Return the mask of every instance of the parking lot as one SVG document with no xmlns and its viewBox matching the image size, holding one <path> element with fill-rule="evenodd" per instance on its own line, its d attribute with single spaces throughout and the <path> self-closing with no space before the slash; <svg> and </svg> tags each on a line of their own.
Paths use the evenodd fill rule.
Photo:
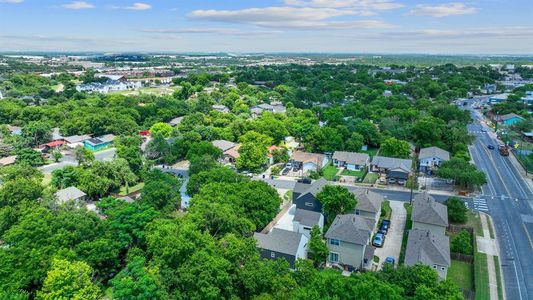
<svg viewBox="0 0 533 300">
<path fill-rule="evenodd" d="M 379 260 L 378 271 L 382 268 L 383 263 L 388 256 L 395 258 L 395 264 L 397 264 L 399 258 L 401 247 L 404 228 L 406 220 L 406 211 L 403 205 L 405 203 L 400 201 L 390 201 L 390 206 L 392 210 L 391 217 L 391 225 L 385 239 L 384 246 L 381 248 L 376 248 L 374 255 L 379 256 Z"/>
</svg>

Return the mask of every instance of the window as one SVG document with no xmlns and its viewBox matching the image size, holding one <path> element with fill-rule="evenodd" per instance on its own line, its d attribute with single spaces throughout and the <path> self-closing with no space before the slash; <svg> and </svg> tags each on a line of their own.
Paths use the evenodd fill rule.
<svg viewBox="0 0 533 300">
<path fill-rule="evenodd" d="M 437 266 L 435 265 L 432 266 L 434 267 L 432 268 L 437 269 Z"/>
<path fill-rule="evenodd" d="M 330 239 L 330 244 L 333 245 L 339 246 L 340 244 L 340 240 L 334 239 Z"/>
<path fill-rule="evenodd" d="M 339 255 L 338 253 L 330 252 L 330 261 L 333 262 L 339 262 Z"/>
<path fill-rule="evenodd" d="M 271 252 L 271 258 L 275 258 L 275 252 Z"/>
<path fill-rule="evenodd" d="M 314 206 L 312 202 L 305 202 L 305 205 L 309 207 L 313 207 Z"/>
<path fill-rule="evenodd" d="M 355 212 L 356 215 L 360 215 L 360 210 L 356 209 Z"/>
<path fill-rule="evenodd" d="M 304 225 L 303 229 L 306 230 L 310 231 L 312 229 L 309 227 L 305 227 Z"/>
<path fill-rule="evenodd" d="M 445 267 L 441 267 L 441 270 L 444 271 L 445 271 Z"/>
</svg>

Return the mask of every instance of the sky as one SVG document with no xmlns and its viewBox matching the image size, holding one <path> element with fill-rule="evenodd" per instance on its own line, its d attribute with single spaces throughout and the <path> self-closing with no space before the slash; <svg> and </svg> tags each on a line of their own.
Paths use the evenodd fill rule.
<svg viewBox="0 0 533 300">
<path fill-rule="evenodd" d="M 473 54 L 520 54 L 533 55 L 533 0 L 475 0 L 462 2 L 456 1 L 420 0 L 193 0 L 110 0 L 71 1 L 67 0 L 0 0 L 0 51 L 93 51 L 116 52 L 261 52 L 382 53 Z"/>
</svg>

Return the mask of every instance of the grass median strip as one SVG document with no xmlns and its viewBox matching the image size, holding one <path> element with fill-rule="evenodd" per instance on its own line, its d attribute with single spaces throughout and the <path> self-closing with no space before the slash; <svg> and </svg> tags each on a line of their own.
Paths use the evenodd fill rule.
<svg viewBox="0 0 533 300">
<path fill-rule="evenodd" d="M 475 282 L 476 300 L 481 300 L 490 299 L 490 293 L 488 272 L 487 255 L 483 253 L 477 252 L 475 255 L 474 271 L 475 277 Z"/>
<path fill-rule="evenodd" d="M 496 273 L 497 286 L 498 294 L 498 299 L 503 299 L 503 290 L 501 278 L 499 259 L 498 256 L 494 256 L 494 262 Z"/>
</svg>

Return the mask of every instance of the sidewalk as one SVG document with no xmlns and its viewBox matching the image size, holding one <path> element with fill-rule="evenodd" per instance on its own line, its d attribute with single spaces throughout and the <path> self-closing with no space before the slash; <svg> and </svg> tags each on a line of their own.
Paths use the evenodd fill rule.
<svg viewBox="0 0 533 300">
<path fill-rule="evenodd" d="M 524 168 L 520 163 L 516 157 L 514 152 L 510 150 L 511 154 L 508 157 L 518 172 L 522 177 L 531 190 L 533 191 L 533 174 L 529 173 L 526 176 L 526 172 Z"/>
<path fill-rule="evenodd" d="M 490 296 L 490 300 L 498 300 L 498 285 L 497 278 L 496 267 L 494 263 L 494 256 L 499 256 L 499 250 L 498 245 L 496 240 L 490 237 L 489 221 L 490 217 L 486 214 L 480 212 L 480 217 L 483 230 L 483 237 L 477 236 L 476 237 L 477 244 L 478 248 L 478 252 L 486 254 L 487 258 L 487 265 L 489 282 Z M 500 284 L 503 288 L 503 282 L 500 282 Z M 505 294 L 504 297 L 505 300 Z"/>
</svg>

